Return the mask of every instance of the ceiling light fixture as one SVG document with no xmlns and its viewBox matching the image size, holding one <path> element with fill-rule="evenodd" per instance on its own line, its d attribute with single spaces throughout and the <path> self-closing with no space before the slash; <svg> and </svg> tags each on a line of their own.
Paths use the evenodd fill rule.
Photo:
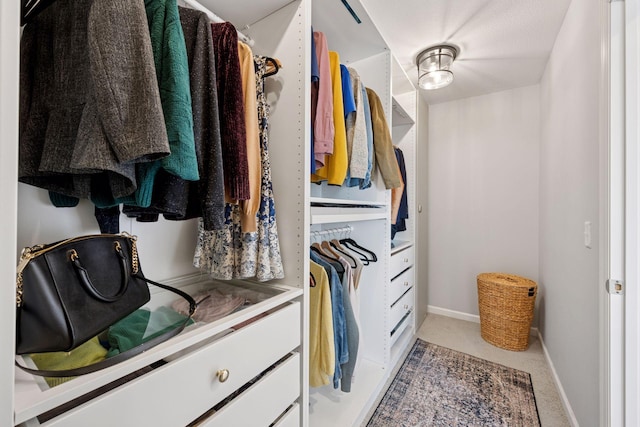
<svg viewBox="0 0 640 427">
<path fill-rule="evenodd" d="M 449 70 L 459 51 L 454 47 L 450 45 L 438 45 L 426 49 L 418 54 L 416 61 L 418 68 L 418 83 L 421 88 L 429 90 L 442 88 L 448 85 L 453 81 L 454 77 L 453 73 Z"/>
</svg>

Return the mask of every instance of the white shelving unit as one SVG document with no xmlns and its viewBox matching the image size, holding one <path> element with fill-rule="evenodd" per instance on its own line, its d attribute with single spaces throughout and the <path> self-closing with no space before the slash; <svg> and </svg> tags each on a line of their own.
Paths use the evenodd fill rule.
<svg viewBox="0 0 640 427">
<path fill-rule="evenodd" d="M 362 421 L 384 385 L 392 369 L 415 332 L 413 311 L 408 310 L 397 324 L 391 324 L 393 306 L 392 285 L 397 261 L 414 249 L 415 233 L 415 160 L 415 90 L 395 59 L 360 0 L 348 2 L 363 23 L 358 25 L 342 3 L 313 0 L 266 0 L 257 3 L 249 0 L 199 0 L 203 5 L 253 39 L 255 53 L 278 58 L 284 66 L 266 82 L 267 98 L 271 106 L 270 153 L 281 251 L 286 277 L 267 284 L 235 283 L 239 286 L 260 286 L 274 294 L 249 311 L 244 311 L 197 330 L 193 330 L 121 365 L 47 390 L 36 381 L 13 367 L 15 318 L 12 287 L 0 287 L 0 333 L 3 343 L 0 353 L 0 426 L 39 426 L 34 417 L 149 364 L 174 355 L 179 364 L 194 375 L 208 378 L 195 361 L 207 352 L 235 348 L 230 355 L 236 359 L 245 354 L 260 354 L 262 350 L 247 342 L 238 347 L 229 347 L 243 336 L 254 336 L 258 330 L 265 338 L 282 336 L 282 330 L 262 331 L 260 325 L 278 325 L 286 318 L 292 337 L 299 333 L 299 342 L 291 347 L 292 356 L 257 385 L 241 395 L 209 425 L 231 420 L 239 402 L 255 402 L 257 394 L 297 396 L 292 408 L 278 418 L 278 426 L 356 426 Z M 410 217 L 407 231 L 398 234 L 392 249 L 390 231 L 390 195 L 377 172 L 369 190 L 309 184 L 311 29 L 324 32 L 331 50 L 339 51 L 341 62 L 356 69 L 365 85 L 379 94 L 395 143 L 402 148 L 407 164 Z M 330 386 L 310 390 L 308 382 L 308 292 L 310 231 L 351 226 L 351 237 L 377 254 L 378 261 L 364 268 L 361 284 L 362 356 L 350 394 L 335 390 Z M 6 140 L 0 149 L 0 187 L 5 207 L 0 214 L 8 241 L 1 251 L 0 275 L 7 284 L 14 281 L 17 256 L 22 247 L 72 236 L 97 232 L 92 205 L 84 200 L 76 209 L 56 209 L 50 205 L 45 191 L 20 184 L 16 192 L 18 140 L 17 117 L 18 105 L 19 21 L 17 0 L 0 4 L 0 131 Z M 178 222 L 138 223 L 122 216 L 121 229 L 138 236 L 141 262 L 148 277 L 190 289 L 206 285 L 207 278 L 191 266 L 197 230 L 196 221 Z M 117 414 L 128 399 L 146 404 L 153 395 L 181 389 L 180 376 L 161 376 L 159 370 L 129 384 L 143 391 L 154 385 L 153 393 L 128 396 L 121 388 L 90 400 L 82 408 L 97 408 Z M 277 310 L 243 334 L 215 339 L 235 324 L 273 310 Z M 64 427 L 82 425 L 79 418 L 60 416 L 46 424 Z M 153 416 L 161 420 L 164 405 L 158 405 Z M 131 407 L 137 418 L 145 416 L 144 410 Z M 164 294 L 154 292 L 154 300 L 162 302 Z M 412 305 L 406 293 L 405 304 Z M 296 383 L 292 395 L 291 380 Z"/>
<path fill-rule="evenodd" d="M 246 23 L 252 25 L 245 33 L 255 40 L 254 53 L 278 58 L 285 66 L 265 83 L 270 108 L 270 154 L 281 250 L 286 278 L 268 283 L 233 282 L 232 287 L 255 286 L 269 296 L 263 301 L 211 324 L 187 330 L 179 336 L 123 363 L 96 373 L 80 377 L 53 388 L 46 387 L 42 381 L 14 368 L 15 290 L 4 286 L 0 312 L 9 319 L 0 325 L 0 336 L 3 342 L 0 353 L 0 426 L 40 426 L 36 416 L 82 396 L 162 359 L 167 363 L 142 376 L 129 381 L 47 421 L 46 426 L 79 426 L 113 424 L 108 414 L 127 413 L 127 417 L 118 417 L 119 425 L 185 425 L 199 417 L 212 406 L 288 353 L 289 358 L 209 420 L 207 425 L 218 426 L 240 415 L 269 424 L 281 415 L 273 412 L 297 403 L 299 409 L 295 425 L 308 425 L 308 403 L 304 375 L 306 368 L 307 295 L 304 286 L 308 268 L 303 249 L 308 247 L 309 208 L 306 160 L 308 156 L 308 99 L 310 66 L 307 31 L 310 27 L 310 1 L 268 0 L 259 2 L 228 0 L 219 1 L 201 0 L 203 5 L 242 29 Z M 13 283 L 18 254 L 22 247 L 51 242 L 76 235 L 99 233 L 91 203 L 83 201 L 74 209 L 58 209 L 51 206 L 44 190 L 17 183 L 18 131 L 17 127 L 19 43 L 19 1 L 10 1 L 0 5 L 0 72 L 4 79 L 0 106 L 3 113 L 0 124 L 6 138 L 0 158 L 1 188 L 6 207 L 0 215 L 7 232 L 8 263 L 0 265 L 0 275 L 5 283 Z M 140 223 L 121 216 L 120 229 L 137 235 L 141 263 L 147 277 L 178 286 L 190 292 L 210 286 L 208 279 L 191 265 L 197 237 L 197 221 Z M 215 370 L 218 363 L 227 363 L 231 374 L 223 386 L 215 380 Z M 258 408 L 250 403 L 265 396 L 285 396 L 269 408 Z M 154 292 L 151 305 L 166 303 L 166 294 Z M 257 316 L 259 320 L 228 334 L 236 325 Z M 177 397 L 194 390 L 195 395 L 176 406 Z M 240 409 L 251 404 L 251 410 Z M 16 121 L 4 122 L 12 116 Z"/>
</svg>

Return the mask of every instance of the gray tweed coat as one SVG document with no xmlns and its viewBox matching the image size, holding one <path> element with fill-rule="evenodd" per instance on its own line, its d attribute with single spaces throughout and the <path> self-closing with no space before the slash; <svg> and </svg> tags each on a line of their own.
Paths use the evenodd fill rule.
<svg viewBox="0 0 640 427">
<path fill-rule="evenodd" d="M 136 190 L 135 163 L 155 160 L 170 154 L 155 71 L 144 4 L 144 0 L 76 0 L 55 2 L 24 28 L 21 46 L 19 181 L 71 196 L 86 198 L 102 191 L 113 197 L 123 197 Z"/>
</svg>

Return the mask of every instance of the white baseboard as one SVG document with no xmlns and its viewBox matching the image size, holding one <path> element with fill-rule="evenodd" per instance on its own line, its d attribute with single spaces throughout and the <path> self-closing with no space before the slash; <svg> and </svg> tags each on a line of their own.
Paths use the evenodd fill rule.
<svg viewBox="0 0 640 427">
<path fill-rule="evenodd" d="M 427 308 L 427 313 L 430 313 L 444 316 L 472 322 L 476 323 L 480 323 L 480 319 L 479 315 L 475 315 L 443 308 L 430 305 Z"/>
<path fill-rule="evenodd" d="M 480 316 L 478 315 L 461 312 L 457 311 L 434 306 L 429 305 L 427 308 L 427 313 L 435 314 L 457 319 L 471 322 L 476 323 L 480 323 Z M 531 327 L 530 334 L 537 336 L 539 335 L 538 328 L 536 327 Z"/>
<path fill-rule="evenodd" d="M 558 376 L 543 339 L 542 335 L 538 330 L 538 337 L 542 346 L 545 358 L 550 368 L 551 373 L 562 403 L 569 421 L 572 427 L 579 427 L 578 421 L 567 397 L 561 382 Z"/>
</svg>

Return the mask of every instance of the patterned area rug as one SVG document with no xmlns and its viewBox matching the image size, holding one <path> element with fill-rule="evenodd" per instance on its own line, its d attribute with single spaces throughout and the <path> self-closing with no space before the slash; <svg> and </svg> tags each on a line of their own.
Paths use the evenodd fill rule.
<svg viewBox="0 0 640 427">
<path fill-rule="evenodd" d="M 368 423 L 366 427 L 488 426 L 508 426 L 535 427 L 540 425 L 530 374 L 423 341 L 418 339 L 412 348 L 389 388 Z"/>
</svg>

